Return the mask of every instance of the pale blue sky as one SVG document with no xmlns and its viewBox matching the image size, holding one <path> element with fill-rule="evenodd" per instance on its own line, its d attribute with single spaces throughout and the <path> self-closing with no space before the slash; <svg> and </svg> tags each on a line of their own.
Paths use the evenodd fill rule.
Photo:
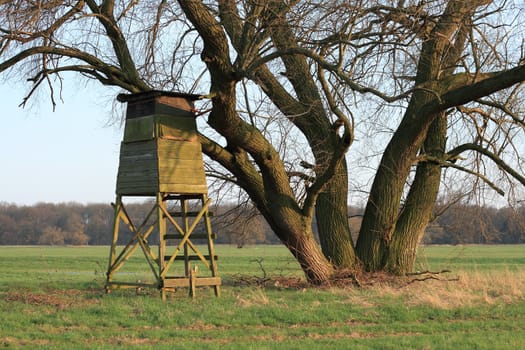
<svg viewBox="0 0 525 350">
<path fill-rule="evenodd" d="M 94 203 L 109 203 L 115 200 L 115 188 L 120 144 L 123 131 L 119 122 L 110 123 L 118 118 L 118 113 L 112 112 L 112 107 L 116 98 L 117 90 L 101 86 L 94 82 L 87 85 L 78 82 L 78 77 L 68 77 L 63 88 L 63 101 L 58 100 L 55 112 L 44 92 L 39 95 L 35 101 L 25 108 L 18 107 L 28 89 L 28 85 L 12 82 L 0 84 L 0 202 L 14 203 L 20 205 L 30 205 L 40 202 L 60 203 L 65 202 Z M 360 161 L 353 163 L 354 178 L 371 179 L 374 166 L 364 166 Z M 365 141 L 365 146 L 377 147 L 377 137 L 370 146 Z M 497 197 L 496 202 L 502 201 L 502 197 Z"/>
<path fill-rule="evenodd" d="M 111 103 L 112 91 L 100 88 L 93 84 L 87 86 L 66 86 L 63 95 L 63 102 L 57 101 L 55 113 L 43 92 L 37 102 L 24 109 L 18 107 L 28 87 L 21 84 L 0 84 L 0 201 L 22 205 L 29 205 L 39 202 L 51 202 L 56 203 L 73 201 L 83 203 L 108 203 L 115 200 L 115 186 L 119 148 L 122 131 L 118 125 L 108 126 L 111 117 Z"/>
</svg>

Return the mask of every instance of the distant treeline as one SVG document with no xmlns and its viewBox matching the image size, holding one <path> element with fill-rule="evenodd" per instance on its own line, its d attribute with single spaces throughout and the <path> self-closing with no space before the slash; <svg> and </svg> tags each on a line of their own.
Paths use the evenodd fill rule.
<svg viewBox="0 0 525 350">
<path fill-rule="evenodd" d="M 0 203 L 0 245 L 110 245 L 112 240 L 114 209 L 108 204 L 94 204 L 62 203 L 58 204 L 40 203 L 30 206 L 19 206 L 11 204 Z M 221 206 L 213 209 L 212 224 L 212 230 L 217 235 L 216 243 L 228 243 L 240 246 L 259 243 L 278 243 L 278 240 L 261 216 L 254 214 L 253 208 L 244 209 L 232 206 Z M 126 204 L 126 209 L 136 227 L 140 226 L 142 222 L 152 208 L 152 202 Z M 126 224 L 121 223 L 119 234 L 119 243 L 125 244 L 132 238 L 132 233 Z M 158 236 L 153 234 L 147 240 L 153 244 L 158 244 Z M 194 231 L 205 232 L 202 221 Z M 168 224 L 168 233 L 175 230 Z M 151 221 L 147 225 L 155 223 Z"/>
<path fill-rule="evenodd" d="M 0 202 L 0 245 L 107 245 L 111 244 L 113 225 L 113 208 L 106 204 L 93 204 L 63 203 L 59 204 L 41 203 L 31 206 L 19 206 Z M 525 206 L 519 209 L 483 207 L 464 205 L 455 205 L 450 207 L 435 219 L 426 232 L 424 242 L 428 244 L 452 244 L 475 243 L 506 244 L 525 243 Z M 259 243 L 272 244 L 280 243 L 263 218 L 251 207 L 223 206 L 215 207 L 212 219 L 212 227 L 217 236 L 216 243 L 226 243 L 240 246 Z M 128 212 L 137 226 L 141 224 L 143 219 L 152 207 L 153 203 L 145 202 L 127 205 Z M 358 233 L 363 208 L 348 207 L 350 225 L 354 234 Z M 119 237 L 122 244 L 128 243 L 132 234 L 126 225 L 121 225 Z M 158 239 L 153 233 L 148 240 L 154 245 Z"/>
</svg>

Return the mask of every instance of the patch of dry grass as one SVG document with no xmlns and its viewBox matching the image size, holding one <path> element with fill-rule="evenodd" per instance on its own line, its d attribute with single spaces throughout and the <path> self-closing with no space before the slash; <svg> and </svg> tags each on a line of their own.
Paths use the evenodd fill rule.
<svg viewBox="0 0 525 350">
<path fill-rule="evenodd" d="M 252 290 L 248 290 L 244 293 L 236 296 L 236 304 L 241 307 L 250 307 L 256 305 L 256 306 L 265 305 L 269 304 L 270 300 L 266 293 L 264 289 L 259 288 Z"/>
<path fill-rule="evenodd" d="M 245 288 L 251 286 L 256 288 L 247 288 L 241 293 L 236 296 L 236 305 L 242 307 L 258 306 L 271 304 L 271 299 L 266 292 L 275 290 L 290 289 L 305 291 L 311 289 L 328 290 L 335 295 L 344 295 L 346 303 L 367 308 L 373 308 L 379 306 L 384 300 L 393 298 L 400 299 L 408 306 L 413 305 L 424 305 L 437 308 L 448 309 L 467 307 L 473 307 L 484 304 L 494 305 L 500 303 L 509 304 L 525 300 L 525 269 L 517 270 L 502 269 L 500 270 L 468 271 L 460 271 L 456 273 L 427 273 L 404 277 L 398 277 L 382 273 L 363 274 L 348 276 L 338 279 L 328 287 L 324 286 L 319 287 L 309 286 L 305 281 L 299 282 L 293 278 L 266 278 L 265 283 L 244 283 Z"/>
<path fill-rule="evenodd" d="M 463 271 L 457 274 L 455 278 L 448 280 L 444 277 L 440 279 L 432 279 L 408 284 L 403 286 L 385 285 L 374 287 L 375 292 L 384 296 L 402 297 L 408 305 L 427 305 L 432 307 L 448 309 L 485 304 L 510 303 L 525 300 L 525 270 L 516 271 L 503 270 L 499 271 L 475 271 L 467 272 Z"/>
</svg>

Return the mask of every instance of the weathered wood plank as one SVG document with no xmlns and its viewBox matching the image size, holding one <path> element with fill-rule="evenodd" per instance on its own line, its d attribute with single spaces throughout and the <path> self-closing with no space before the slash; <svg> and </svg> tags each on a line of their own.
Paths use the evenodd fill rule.
<svg viewBox="0 0 525 350">
<path fill-rule="evenodd" d="M 172 159 L 162 162 L 159 167 L 158 162 L 150 160 L 142 160 L 124 160 L 119 165 L 118 173 L 144 173 L 177 174 L 181 176 L 185 176 L 185 174 L 189 174 L 193 176 L 204 177 L 204 167 L 201 162 L 193 160 L 176 160 Z"/>
<path fill-rule="evenodd" d="M 176 171 L 175 172 L 159 173 L 154 170 L 146 170 L 144 171 L 138 171 L 120 172 L 118 178 L 119 183 L 150 182 L 157 182 L 161 184 L 176 184 L 199 185 L 206 185 L 206 180 L 204 176 L 193 176 L 189 173 Z"/>
<path fill-rule="evenodd" d="M 187 257 L 189 261 L 199 261 L 201 260 L 199 256 L 195 255 L 191 255 Z M 176 256 L 174 260 L 177 261 L 184 261 L 185 259 L 186 258 L 182 255 L 178 256 Z M 164 260 L 169 261 L 171 258 L 171 256 L 166 256 L 165 255 Z M 208 255 L 204 255 L 205 259 L 209 261 L 210 260 L 210 256 Z M 220 258 L 216 255 L 214 255 L 214 260 L 218 260 Z"/>
<path fill-rule="evenodd" d="M 128 102 L 126 114 L 126 118 L 127 120 L 150 114 L 173 114 L 177 115 L 184 114 L 195 118 L 195 114 L 193 112 L 194 106 L 193 102 L 183 98 L 162 96 L 146 100 Z"/>
<path fill-rule="evenodd" d="M 155 137 L 155 126 L 154 122 L 155 118 L 153 115 L 149 115 L 127 120 L 125 125 L 123 142 L 127 143 L 140 141 L 151 140 Z"/>
<path fill-rule="evenodd" d="M 198 239 L 200 240 L 209 238 L 207 233 L 193 233 L 190 235 L 190 239 L 193 240 Z M 164 239 L 180 239 L 183 237 L 179 234 L 166 234 L 164 237 Z M 211 239 L 216 239 L 217 237 L 217 235 L 213 233 L 211 235 L 210 233 Z"/>
<path fill-rule="evenodd" d="M 117 194 L 126 195 L 154 195 L 159 192 L 164 193 L 196 194 L 207 194 L 208 189 L 206 185 L 198 185 L 176 184 L 164 184 L 130 183 L 124 183 L 120 182 L 117 187 Z"/>
<path fill-rule="evenodd" d="M 169 214 L 173 217 L 184 217 L 182 216 L 191 217 L 195 217 L 201 212 L 199 211 L 189 211 L 185 213 L 181 212 L 169 212 Z M 210 211 L 208 211 L 208 217 L 212 217 L 214 216 L 214 212 Z"/>
<path fill-rule="evenodd" d="M 154 196 L 159 190 L 158 186 L 151 185 L 147 186 L 140 186 L 135 184 L 131 185 L 119 184 L 121 185 L 117 186 L 116 193 L 120 195 L 137 196 Z"/>
<path fill-rule="evenodd" d="M 178 141 L 162 139 L 158 139 L 157 152 L 159 159 L 197 159 L 202 161 L 202 148 L 200 143 L 198 142 Z"/>
<path fill-rule="evenodd" d="M 208 190 L 207 185 L 198 185 L 176 184 L 159 184 L 159 192 L 165 193 L 169 193 L 192 194 L 207 194 Z"/>
<path fill-rule="evenodd" d="M 157 144 L 157 140 L 151 140 L 147 141 L 135 142 L 128 143 L 122 142 L 121 144 L 120 155 L 129 155 L 142 154 L 151 152 L 156 155 Z"/>
<path fill-rule="evenodd" d="M 135 288 L 140 287 L 157 288 L 158 284 L 135 282 L 127 282 L 109 281 L 111 282 L 106 282 L 106 287 L 115 288 L 115 287 L 120 288 Z"/>
<path fill-rule="evenodd" d="M 159 184 L 180 184 L 195 185 L 199 185 L 203 184 L 206 185 L 206 181 L 204 177 L 196 176 L 192 176 L 191 174 L 187 173 L 180 174 L 178 173 L 159 174 Z"/>
<path fill-rule="evenodd" d="M 190 281 L 189 277 L 179 277 L 177 278 L 166 278 L 164 281 L 164 287 L 168 288 L 179 287 L 190 287 Z M 217 286 L 222 284 L 222 281 L 220 277 L 196 277 L 195 280 L 195 286 Z"/>
<path fill-rule="evenodd" d="M 193 101 L 187 98 L 176 98 L 169 96 L 162 96 L 157 99 L 158 103 L 164 105 L 173 107 L 181 109 L 187 111 L 191 111 L 194 109 L 194 105 Z"/>
<path fill-rule="evenodd" d="M 191 116 L 167 115 L 157 115 L 155 118 L 155 126 L 156 124 L 155 137 L 162 139 L 167 139 L 198 142 L 198 134 L 196 128 L 196 123 L 195 118 Z"/>
<path fill-rule="evenodd" d="M 141 157 L 150 156 L 154 158 L 193 159 L 202 159 L 202 150 L 200 142 L 180 141 L 165 139 L 156 139 L 156 140 L 136 142 L 126 143 L 122 143 L 120 153 L 121 158 L 136 156 Z"/>
</svg>

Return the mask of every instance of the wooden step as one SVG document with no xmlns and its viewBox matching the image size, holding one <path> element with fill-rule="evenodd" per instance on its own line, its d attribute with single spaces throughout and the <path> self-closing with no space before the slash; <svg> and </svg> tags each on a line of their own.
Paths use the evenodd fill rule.
<svg viewBox="0 0 525 350">
<path fill-rule="evenodd" d="M 204 233 L 193 233 L 190 235 L 190 239 L 194 240 L 197 239 L 208 239 L 208 234 Z M 164 237 L 165 240 L 172 239 L 180 239 L 183 237 L 179 234 L 166 234 Z M 216 239 L 217 237 L 217 235 L 213 233 L 212 232 L 211 237 L 212 239 Z"/>
<path fill-rule="evenodd" d="M 186 277 L 168 277 L 164 279 L 163 284 L 165 288 L 184 287 L 190 287 L 190 278 Z M 195 286 L 218 286 L 222 284 L 221 277 L 196 277 L 194 281 Z"/>
<path fill-rule="evenodd" d="M 199 256 L 195 255 L 189 255 L 188 258 L 189 261 L 200 261 L 200 260 Z M 185 260 L 184 255 L 179 255 L 175 257 L 175 261 L 180 261 Z M 209 261 L 210 261 L 210 255 L 203 255 L 206 260 Z M 164 256 L 164 260 L 167 261 L 171 259 L 171 256 Z M 219 259 L 219 256 L 215 255 L 213 257 L 215 261 Z"/>
<path fill-rule="evenodd" d="M 159 284 L 155 283 L 147 283 L 135 282 L 109 281 L 111 282 L 106 282 L 106 288 L 131 288 L 144 287 L 157 288 Z"/>
</svg>

